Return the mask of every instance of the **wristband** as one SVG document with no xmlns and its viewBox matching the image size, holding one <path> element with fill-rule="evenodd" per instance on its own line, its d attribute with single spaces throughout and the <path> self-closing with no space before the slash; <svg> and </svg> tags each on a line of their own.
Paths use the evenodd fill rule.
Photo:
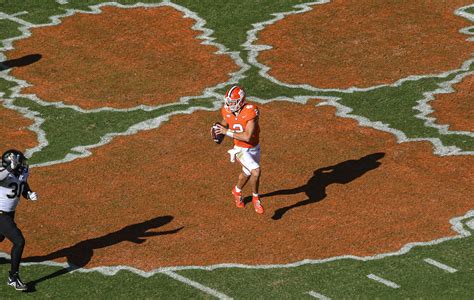
<svg viewBox="0 0 474 300">
<path fill-rule="evenodd" d="M 234 136 L 234 132 L 231 130 L 227 130 L 226 135 L 229 137 L 233 138 Z"/>
</svg>

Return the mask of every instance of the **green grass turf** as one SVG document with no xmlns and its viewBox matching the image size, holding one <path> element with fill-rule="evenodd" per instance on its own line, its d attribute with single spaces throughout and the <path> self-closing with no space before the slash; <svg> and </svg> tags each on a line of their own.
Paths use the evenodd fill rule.
<svg viewBox="0 0 474 300">
<path fill-rule="evenodd" d="M 253 97 L 257 97 L 264 100 L 271 100 L 277 97 L 293 98 L 297 96 L 305 96 L 318 95 L 315 93 L 304 89 L 298 88 L 290 88 L 276 84 L 259 75 L 257 67 L 253 67 L 245 73 L 245 77 L 238 82 L 241 86 L 246 87 L 246 90 L 250 98 Z M 223 95 L 230 86 L 230 85 L 222 89 L 217 91 Z"/>
<path fill-rule="evenodd" d="M 5 94 L 1 97 L 8 98 L 11 94 L 11 93 L 10 89 L 16 86 L 17 85 L 13 82 L 8 81 L 1 78 L 0 79 L 0 95 Z"/>
<path fill-rule="evenodd" d="M 295 0 L 233 0 L 225 1 L 203 0 L 198 1 L 192 0 L 176 0 L 175 3 L 186 7 L 197 14 L 207 22 L 206 27 L 215 31 L 213 35 L 216 39 L 216 41 L 224 45 L 232 51 L 242 51 L 241 45 L 247 40 L 247 31 L 253 29 L 252 23 L 256 23 L 266 21 L 272 18 L 271 14 L 293 10 L 293 5 L 304 3 L 307 1 Z"/>
<path fill-rule="evenodd" d="M 18 25 L 18 24 L 12 21 L 3 19 L 0 19 L 0 40 L 3 40 L 21 35 L 21 31 L 17 29 Z"/>
<path fill-rule="evenodd" d="M 40 152 L 35 153 L 30 159 L 30 163 L 34 164 L 63 159 L 69 153 L 76 153 L 70 150 L 78 145 L 92 145 L 100 142 L 101 137 L 109 133 L 119 133 L 124 132 L 132 125 L 151 119 L 159 117 L 172 112 L 183 111 L 191 107 L 212 108 L 212 102 L 216 99 L 198 99 L 192 100 L 185 104 L 180 103 L 149 111 L 138 110 L 121 112 L 119 111 L 105 111 L 85 114 L 69 108 L 56 108 L 49 106 L 42 106 L 28 99 L 18 99 L 13 102 L 16 106 L 29 108 L 31 110 L 39 113 L 41 117 L 45 120 L 41 127 L 46 133 L 49 144 Z"/>
<path fill-rule="evenodd" d="M 445 145 L 453 145 L 465 150 L 472 150 L 474 146 L 474 139 L 468 136 L 460 135 L 441 135 L 436 129 L 424 126 L 424 121 L 414 117 L 418 112 L 412 108 L 423 96 L 423 92 L 431 91 L 438 88 L 438 84 L 445 79 L 425 79 L 409 82 L 395 88 L 381 88 L 368 92 L 360 92 L 351 94 L 337 93 L 314 93 L 301 89 L 294 89 L 277 85 L 260 76 L 256 68 L 252 67 L 238 83 L 247 87 L 249 94 L 267 100 L 277 97 L 288 97 L 316 95 L 331 95 L 341 97 L 340 103 L 353 109 L 352 115 L 360 115 L 372 121 L 378 121 L 389 124 L 391 128 L 403 131 L 410 138 L 422 137 L 429 138 L 436 137 L 441 139 Z M 245 42 L 248 30 L 252 29 L 251 24 L 264 21 L 271 17 L 271 13 L 288 10 L 302 1 L 230 1 L 214 3 L 213 1 L 188 1 L 175 2 L 194 11 L 207 22 L 206 27 L 213 29 L 216 41 L 221 43 L 233 51 L 243 50 L 239 46 Z M 43 15 L 54 15 L 67 8 L 87 9 L 87 5 L 93 5 L 104 1 L 70 1 L 65 5 L 60 5 L 54 1 L 43 2 L 39 9 L 37 3 L 33 4 L 28 1 L 12 1 L 8 2 L 6 12 L 11 13 L 30 9 L 32 13 L 27 15 L 19 16 L 23 18 L 40 15 L 35 22 L 49 22 Z M 48 120 L 42 127 L 47 133 L 48 140 L 54 144 L 57 137 L 61 144 L 64 138 L 63 131 L 59 135 L 56 126 L 48 126 L 52 120 L 56 120 L 55 124 L 66 117 L 59 118 L 53 108 L 49 107 L 41 109 L 41 114 Z M 141 122 L 145 114 L 139 117 L 130 112 L 127 118 L 133 122 L 123 121 L 118 124 L 118 131 L 114 126 L 103 124 L 97 132 L 102 135 L 112 132 L 123 131 L 123 123 L 132 126 L 134 120 Z M 90 139 L 73 139 L 81 135 L 73 135 L 62 151 L 52 150 L 57 153 L 64 153 L 66 148 L 81 145 L 91 145 L 83 142 L 88 141 L 98 142 L 98 138 Z M 51 156 L 51 147 L 47 147 L 44 154 L 38 153 L 33 161 L 43 161 L 49 157 L 58 157 L 58 155 Z M 95 113 L 94 117 L 90 116 L 79 118 L 84 120 L 85 124 L 101 123 L 92 119 L 100 116 Z M 3 29 L 7 35 L 11 35 L 16 29 Z M 118 1 L 122 4 L 133 4 L 137 1 Z M 5 88 L 0 80 L 0 90 L 8 94 Z M 246 51 L 241 51 L 241 57 L 247 59 Z M 155 1 L 144 1 L 149 4 Z M 86 128 L 94 128 L 93 124 Z M 152 119 L 156 114 L 151 114 Z M 223 88 L 220 92 L 225 93 Z"/>
<path fill-rule="evenodd" d="M 367 261 L 360 261 L 352 259 L 346 259 L 314 265 L 309 265 L 293 268 L 283 268 L 268 270 L 230 269 L 220 269 L 212 271 L 189 270 L 179 272 L 179 274 L 238 299 L 270 299 L 274 298 L 283 299 L 292 299 L 311 298 L 304 293 L 314 291 L 334 299 L 348 298 L 353 299 L 400 299 L 404 298 L 445 299 L 471 299 L 474 294 L 474 253 L 472 249 L 474 245 L 474 238 L 471 236 L 467 238 L 453 240 L 432 246 L 422 246 L 416 247 L 404 255 L 387 257 L 382 259 Z M 423 262 L 424 258 L 431 258 L 455 268 L 459 271 L 452 274 Z M 367 274 L 373 274 L 392 281 L 402 286 L 398 289 L 393 289 L 367 278 Z M 263 256 L 266 250 L 262 249 Z"/>
<path fill-rule="evenodd" d="M 352 259 L 343 259 L 322 263 L 289 268 L 261 269 L 220 268 L 212 271 L 198 270 L 184 270 L 176 273 L 236 299 L 299 299 L 310 298 L 307 292 L 314 291 L 334 299 L 376 299 L 393 299 L 412 298 L 435 299 L 471 299 L 474 294 L 474 250 L 474 236 L 450 240 L 436 245 L 415 247 L 406 254 L 386 257 L 381 259 L 363 261 Z M 210 298 L 207 294 L 176 281 L 162 274 L 157 274 L 148 278 L 144 278 L 128 271 L 120 271 L 114 276 L 104 276 L 97 272 L 89 273 L 77 272 L 56 276 L 37 282 L 35 293 L 19 293 L 4 284 L 0 284 L 0 296 L 8 298 L 57 298 L 67 295 L 71 298 L 85 297 L 90 298 L 126 299 L 131 297 L 135 299 L 154 298 L 178 299 L 191 298 Z M 61 269 L 60 267 L 36 266 L 22 266 L 21 272 L 25 282 L 34 282 Z M 399 289 L 393 289 L 367 278 L 367 274 L 373 274 L 401 285 Z M 457 269 L 457 273 L 450 273 L 423 262 L 427 257 Z M 0 260 L 0 274 L 6 276 L 9 266 L 5 260 Z"/>
<path fill-rule="evenodd" d="M 304 3 L 306 1 L 298 0 L 234 0 L 224 1 L 202 0 L 198 1 L 190 0 L 179 0 L 174 3 L 184 6 L 195 12 L 207 21 L 207 27 L 215 30 L 215 36 L 218 41 L 233 51 L 240 51 L 240 45 L 246 41 L 246 32 L 252 28 L 252 23 L 264 21 L 270 18 L 271 13 L 287 11 L 294 5 Z M 0 11 L 10 14 L 23 11 L 29 11 L 28 15 L 21 16 L 22 19 L 35 24 L 49 23 L 48 17 L 65 13 L 65 9 L 73 9 L 89 10 L 88 6 L 111 1 L 71 0 L 66 4 L 62 5 L 53 0 L 0 0 Z M 149 3 L 159 3 L 160 1 L 149 0 L 135 1 L 137 0 L 123 1 L 114 1 L 122 4 Z"/>
<path fill-rule="evenodd" d="M 404 83 L 399 87 L 385 87 L 366 92 L 358 92 L 350 94 L 338 95 L 341 99 L 340 103 L 353 109 L 351 114 L 365 117 L 372 121 L 379 121 L 403 132 L 410 138 L 439 138 L 445 146 L 456 146 L 464 150 L 470 151 L 474 150 L 474 138 L 465 135 L 451 134 L 440 134 L 436 128 L 424 126 L 425 120 L 414 117 L 421 112 L 414 109 L 418 101 L 424 99 L 423 93 L 433 91 L 439 88 L 439 84 L 453 79 L 456 73 L 445 78 L 426 78 L 415 81 L 408 81 Z M 471 72 L 474 68 L 474 63 L 471 67 Z"/>
<path fill-rule="evenodd" d="M 179 273 L 235 298 L 289 298 L 293 299 L 310 298 L 305 292 L 313 290 L 332 298 L 377 298 L 472 299 L 474 292 L 474 239 L 471 237 L 449 241 L 435 246 L 417 247 L 405 255 L 364 262 L 351 259 L 347 259 L 321 264 L 269 270 L 222 269 L 211 271 L 187 270 Z M 326 92 L 314 93 L 301 89 L 293 89 L 277 85 L 260 76 L 256 68 L 252 67 L 240 82 L 254 96 L 268 100 L 276 97 L 315 96 L 336 96 L 341 98 L 340 103 L 353 109 L 352 114 L 365 117 L 372 121 L 380 121 L 402 131 L 409 137 L 438 137 L 447 145 L 454 145 L 464 150 L 473 150 L 474 139 L 461 135 L 442 135 L 435 129 L 423 126 L 424 121 L 414 117 L 420 112 L 413 109 L 417 101 L 423 98 L 423 93 L 439 89 L 439 84 L 453 78 L 428 78 L 406 82 L 399 87 L 383 87 L 367 92 L 348 93 Z M 145 279 L 128 271 L 121 271 L 115 276 L 105 276 L 98 273 L 75 273 L 63 275 L 38 283 L 36 293 L 19 293 L 0 282 L 0 298 L 64 298 L 66 294 L 70 298 L 102 299 L 159 298 L 211 298 L 201 292 L 160 274 Z M 130 112 L 106 112 L 82 114 L 71 109 L 40 105 L 27 99 L 17 99 L 15 104 L 37 112 L 45 119 L 42 127 L 50 144 L 32 157 L 31 163 L 39 163 L 64 158 L 75 146 L 96 144 L 106 134 L 126 131 L 132 125 L 167 113 L 174 109 L 185 110 L 187 105 L 177 104 L 172 107 L 148 112 L 139 110 Z M 252 24 L 270 19 L 272 13 L 293 10 L 291 6 L 305 2 L 293 0 L 222 1 L 202 0 L 176 0 L 177 4 L 182 5 L 195 12 L 208 23 L 204 27 L 214 30 L 213 37 L 231 51 L 240 51 L 240 55 L 246 62 L 248 53 L 240 46 L 246 41 L 247 31 L 253 28 Z M 68 4 L 62 5 L 53 0 L 0 0 L 0 11 L 11 14 L 25 10 L 30 13 L 17 17 L 35 24 L 50 23 L 50 16 L 66 13 L 66 9 L 90 10 L 88 6 L 107 1 L 70 0 Z M 47 266 L 29 266 L 22 269 L 24 281 L 32 281 L 61 269 Z M 0 40 L 20 35 L 19 25 L 7 20 L 0 20 Z M 458 273 L 450 274 L 426 264 L 422 259 L 430 257 L 458 269 Z M 366 275 L 370 272 L 400 284 L 402 288 L 394 290 L 368 279 Z M 0 79 L 0 94 L 5 93 L 8 98 L 14 83 Z M 214 99 L 194 100 L 190 105 L 208 107 Z M 0 273 L 6 277 L 8 265 L 0 263 Z M 117 1 L 123 4 L 134 4 L 138 1 Z M 141 3 L 159 3 L 146 0 Z M 474 7 L 469 12 L 474 14 Z"/>
<path fill-rule="evenodd" d="M 255 67 L 248 72 L 249 76 L 239 81 L 244 86 L 248 86 L 248 91 L 250 95 L 267 100 L 281 96 L 291 98 L 297 96 L 309 96 L 313 95 L 315 99 L 319 96 L 329 96 L 341 98 L 340 103 L 352 109 L 351 115 L 364 117 L 373 122 L 378 121 L 390 126 L 390 128 L 400 130 L 409 138 L 439 138 L 445 146 L 455 146 L 465 151 L 470 151 L 474 150 L 474 138 L 466 135 L 458 134 L 441 134 L 436 128 L 424 126 L 425 120 L 415 117 L 421 113 L 419 110 L 415 110 L 413 107 L 417 106 L 417 102 L 425 98 L 424 93 L 435 91 L 440 88 L 440 84 L 451 80 L 457 75 L 464 72 L 460 72 L 451 75 L 445 78 L 424 78 L 413 81 L 407 81 L 397 87 L 383 87 L 368 91 L 350 93 L 330 92 L 312 92 L 301 89 L 295 89 L 289 88 L 275 84 L 258 75 Z M 474 70 L 474 63 L 469 70 L 470 71 Z M 224 93 L 224 90 L 219 91 Z"/>
<path fill-rule="evenodd" d="M 61 5 L 54 0 L 0 0 L 0 11 L 8 14 L 12 14 L 25 11 L 29 13 L 24 15 L 19 16 L 19 18 L 28 22 L 35 24 L 39 24 L 50 23 L 49 16 L 63 14 L 66 12 L 61 8 Z"/>
<path fill-rule="evenodd" d="M 77 272 L 59 276 L 36 283 L 33 288 L 28 292 L 19 292 L 6 285 L 9 267 L 8 263 L 0 265 L 0 294 L 2 299 L 66 299 L 107 299 L 213 299 L 207 294 L 202 292 L 162 274 L 157 274 L 149 278 L 142 277 L 127 271 L 121 271 L 113 276 L 106 276 L 97 272 L 87 273 L 79 273 Z M 37 265 L 35 266 L 22 267 L 22 281 L 30 283 L 59 271 L 63 268 Z"/>
</svg>

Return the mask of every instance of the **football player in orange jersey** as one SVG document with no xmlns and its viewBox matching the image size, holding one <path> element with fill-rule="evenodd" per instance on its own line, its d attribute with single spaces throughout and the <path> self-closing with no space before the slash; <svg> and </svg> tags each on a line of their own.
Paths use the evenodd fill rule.
<svg viewBox="0 0 474 300">
<path fill-rule="evenodd" d="M 259 119 L 259 111 L 256 105 L 246 103 L 245 91 L 240 86 L 233 86 L 226 92 L 223 109 L 221 109 L 222 119 L 221 125 L 217 124 L 216 134 L 224 134 L 234 140 L 234 148 L 228 151 L 231 157 L 231 162 L 238 161 L 242 167 L 242 171 L 239 176 L 237 183 L 232 192 L 237 207 L 242 208 L 245 206 L 242 195 L 242 190 L 246 183 L 250 182 L 253 196 L 252 200 L 256 213 L 263 214 L 264 210 L 261 204 L 258 193 L 260 174 L 260 152 L 259 137 L 260 129 L 258 121 Z"/>
</svg>

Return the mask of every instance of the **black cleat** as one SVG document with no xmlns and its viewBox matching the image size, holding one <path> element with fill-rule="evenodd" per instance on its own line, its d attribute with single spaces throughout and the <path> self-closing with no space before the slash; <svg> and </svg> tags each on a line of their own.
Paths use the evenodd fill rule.
<svg viewBox="0 0 474 300">
<path fill-rule="evenodd" d="M 25 291 L 28 289 L 27 285 L 22 282 L 18 274 L 16 274 L 12 276 L 10 275 L 8 279 L 8 285 L 9 285 L 15 288 L 15 290 L 21 291 Z"/>
</svg>

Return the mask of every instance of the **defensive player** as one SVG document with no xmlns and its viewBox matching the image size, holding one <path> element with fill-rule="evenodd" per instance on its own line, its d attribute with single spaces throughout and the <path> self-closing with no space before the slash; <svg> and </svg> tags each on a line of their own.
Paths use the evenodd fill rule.
<svg viewBox="0 0 474 300">
<path fill-rule="evenodd" d="M 34 201 L 38 199 L 37 194 L 31 190 L 28 184 L 28 179 L 29 171 L 26 158 L 21 151 L 11 149 L 5 152 L 2 156 L 2 165 L 0 168 L 0 241 L 4 241 L 5 237 L 13 243 L 11 254 L 11 269 L 9 273 L 8 284 L 18 290 L 22 291 L 27 290 L 27 286 L 21 280 L 19 276 L 19 267 L 25 243 L 22 233 L 14 221 L 15 211 L 21 195 L 26 198 Z"/>
<path fill-rule="evenodd" d="M 245 206 L 242 195 L 242 189 L 249 181 L 252 191 L 252 201 L 256 212 L 260 214 L 264 214 L 264 210 L 259 198 L 259 181 L 261 172 L 260 169 L 260 154 L 259 135 L 260 131 L 259 122 L 259 111 L 256 105 L 246 103 L 246 97 L 245 92 L 240 86 L 233 86 L 225 94 L 224 106 L 221 110 L 222 118 L 221 125 L 217 124 L 216 134 L 224 134 L 234 140 L 234 148 L 228 151 L 231 156 L 231 163 L 236 159 L 242 165 L 242 171 L 239 176 L 237 183 L 232 192 L 237 207 L 242 208 Z"/>
</svg>

